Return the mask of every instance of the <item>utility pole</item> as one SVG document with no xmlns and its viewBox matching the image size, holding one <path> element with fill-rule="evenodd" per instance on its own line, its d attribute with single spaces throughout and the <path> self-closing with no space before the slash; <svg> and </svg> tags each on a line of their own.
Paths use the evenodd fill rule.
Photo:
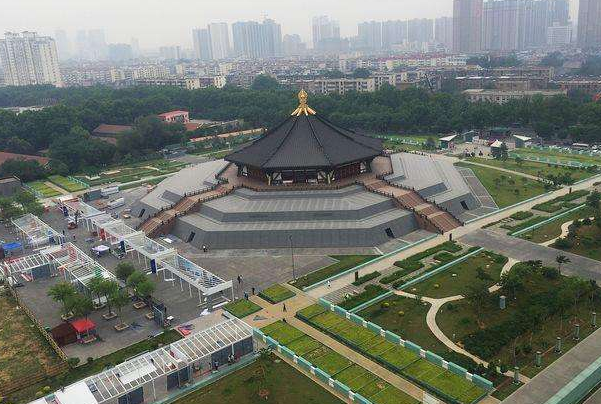
<svg viewBox="0 0 601 404">
<path fill-rule="evenodd" d="M 289 235 L 289 239 L 290 245 L 291 256 L 292 270 L 293 280 L 296 280 L 295 269 L 294 251 L 292 235 Z"/>
</svg>

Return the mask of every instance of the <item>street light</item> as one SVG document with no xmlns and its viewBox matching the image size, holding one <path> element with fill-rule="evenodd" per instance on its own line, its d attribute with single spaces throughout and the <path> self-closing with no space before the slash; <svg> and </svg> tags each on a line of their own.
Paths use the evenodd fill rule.
<svg viewBox="0 0 601 404">
<path fill-rule="evenodd" d="M 293 276 L 293 280 L 296 280 L 295 270 L 294 251 L 292 235 L 289 235 L 289 240 L 291 253 L 292 271 Z"/>
</svg>

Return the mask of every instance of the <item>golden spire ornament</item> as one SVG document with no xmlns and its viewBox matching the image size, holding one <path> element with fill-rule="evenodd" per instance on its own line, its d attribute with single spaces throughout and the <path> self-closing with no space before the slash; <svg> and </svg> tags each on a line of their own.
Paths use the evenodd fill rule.
<svg viewBox="0 0 601 404">
<path fill-rule="evenodd" d="M 308 106 L 307 102 L 308 98 L 308 96 L 307 92 L 303 89 L 298 93 L 299 105 L 295 111 L 290 115 L 293 116 L 298 116 L 296 117 L 303 115 L 303 114 L 307 116 L 310 115 L 314 115 L 316 114 L 315 110 L 314 110 Z"/>
</svg>

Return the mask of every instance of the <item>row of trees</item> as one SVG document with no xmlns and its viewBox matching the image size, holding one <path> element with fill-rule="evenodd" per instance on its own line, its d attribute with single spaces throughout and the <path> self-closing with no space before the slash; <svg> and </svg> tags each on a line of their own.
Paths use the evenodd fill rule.
<svg viewBox="0 0 601 404">
<path fill-rule="evenodd" d="M 10 198 L 0 197 L 0 219 L 3 221 L 8 221 L 16 217 L 22 216 L 27 213 L 31 213 L 40 216 L 43 212 L 43 207 L 34 195 L 28 192 L 20 192 Z"/>
<path fill-rule="evenodd" d="M 186 140 L 182 125 L 164 125 L 151 118 L 140 118 L 174 109 L 188 109 L 192 115 L 215 120 L 227 120 L 240 119 L 255 127 L 271 127 L 284 119 L 297 104 L 295 91 L 281 86 L 266 77 L 259 77 L 251 89 L 233 87 L 190 90 L 167 87 L 134 87 L 119 89 L 103 87 L 81 88 L 58 88 L 40 86 L 0 89 L 0 106 L 43 104 L 52 103 L 56 105 L 40 111 L 17 114 L 0 110 L 0 149 L 23 153 L 49 148 L 50 157 L 60 162 L 71 171 L 90 166 L 103 166 L 122 159 L 129 155 L 140 155 L 157 150 L 167 144 Z M 571 135 L 576 140 L 587 142 L 601 141 L 601 104 L 591 102 L 590 98 L 560 96 L 550 99 L 515 100 L 502 105 L 490 103 L 469 103 L 459 94 L 442 93 L 432 94 L 425 90 L 413 88 L 401 91 L 389 86 L 373 93 L 348 93 L 344 95 L 311 95 L 310 103 L 321 115 L 342 126 L 373 133 L 446 133 L 467 129 L 516 124 L 534 127 L 540 136 L 547 137 Z M 100 123 L 123 124 L 135 123 L 134 131 L 114 146 L 89 137 L 89 133 Z"/>
<path fill-rule="evenodd" d="M 75 317 L 88 317 L 95 308 L 103 306 L 106 301 L 107 312 L 104 318 L 109 319 L 118 317 L 120 326 L 124 325 L 122 310 L 131 300 L 128 289 L 139 299 L 146 301 L 150 300 L 156 286 L 144 273 L 137 271 L 131 263 L 125 262 L 119 264 L 116 270 L 117 277 L 125 283 L 128 288 L 121 288 L 118 282 L 111 279 L 105 279 L 101 277 L 95 277 L 89 281 L 86 287 L 94 298 L 79 293 L 71 283 L 65 282 L 58 283 L 49 289 L 48 294 L 52 299 L 62 305 L 62 313 L 64 318 Z"/>
</svg>

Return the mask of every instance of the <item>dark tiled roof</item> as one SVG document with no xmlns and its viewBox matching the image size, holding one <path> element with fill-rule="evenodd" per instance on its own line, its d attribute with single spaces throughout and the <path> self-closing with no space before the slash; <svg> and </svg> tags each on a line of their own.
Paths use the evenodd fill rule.
<svg viewBox="0 0 601 404">
<path fill-rule="evenodd" d="M 249 145 L 228 155 L 225 159 L 235 163 L 265 169 L 288 168 L 305 168 L 333 167 L 367 159 L 380 155 L 382 148 L 382 140 L 358 134 L 353 131 L 340 128 L 321 117 L 317 115 L 302 114 L 298 116 L 292 116 L 270 131 L 263 137 Z"/>
<path fill-rule="evenodd" d="M 102 135 L 112 135 L 121 134 L 132 130 L 132 126 L 126 125 L 115 125 L 105 124 L 101 124 L 93 130 L 93 134 Z"/>
<path fill-rule="evenodd" d="M 31 155 L 27 155 L 0 151 L 0 165 L 9 160 L 35 161 L 37 161 L 40 165 L 44 165 L 48 164 L 50 159 L 46 157 L 37 156 Z"/>
</svg>

